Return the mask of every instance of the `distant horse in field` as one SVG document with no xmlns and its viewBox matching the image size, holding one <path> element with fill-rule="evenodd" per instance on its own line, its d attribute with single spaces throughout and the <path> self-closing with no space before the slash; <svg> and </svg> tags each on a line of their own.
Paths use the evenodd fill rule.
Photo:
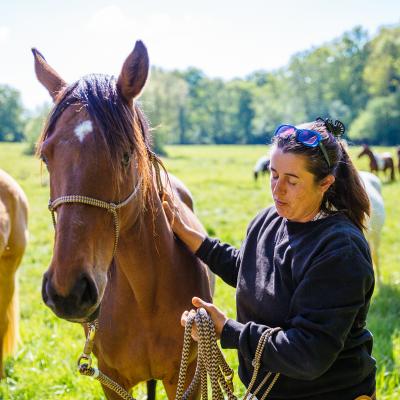
<svg viewBox="0 0 400 400">
<path fill-rule="evenodd" d="M 160 195 L 165 189 L 174 198 L 185 221 L 197 229 L 203 229 L 191 208 L 190 194 L 182 183 L 165 172 L 159 174 L 161 162 L 151 149 L 148 125 L 143 113 L 135 102 L 146 82 L 149 69 L 148 53 L 142 42 L 138 41 L 124 63 L 118 78 L 101 75 L 89 75 L 69 85 L 52 69 L 41 54 L 33 48 L 37 79 L 47 88 L 55 103 L 38 144 L 38 152 L 50 172 L 50 206 L 56 231 L 54 249 L 50 265 L 43 278 L 42 295 L 44 301 L 59 318 L 84 324 L 97 318 L 99 329 L 95 339 L 94 350 L 100 370 L 127 390 L 142 381 L 162 380 L 169 400 L 175 397 L 183 340 L 183 329 L 180 324 L 182 311 L 192 308 L 191 300 L 194 295 L 212 301 L 207 269 L 173 234 L 163 209 Z M 191 382 L 196 366 L 196 358 L 192 353 L 187 383 Z M 107 399 L 120 399 L 115 393 L 103 385 Z"/>
<path fill-rule="evenodd" d="M 368 145 L 364 144 L 362 147 L 362 151 L 359 153 L 358 158 L 359 158 L 365 155 L 369 156 L 370 164 L 370 171 L 378 173 L 378 171 L 383 171 L 386 176 L 388 170 L 390 174 L 390 180 L 393 181 L 395 180 L 395 175 L 394 162 L 392 157 L 390 153 L 384 153 L 380 154 L 374 153 L 372 151 Z"/>
<path fill-rule="evenodd" d="M 5 356 L 13 354 L 19 339 L 19 308 L 17 278 L 17 269 L 19 266 L 25 250 L 27 242 L 27 233 L 28 203 L 25 194 L 13 178 L 0 169 L 0 378 L 4 377 L 3 366 L 3 361 Z"/>
<path fill-rule="evenodd" d="M 269 159 L 267 156 L 261 156 L 257 161 L 253 169 L 254 180 L 257 181 L 259 174 L 265 175 L 263 174 L 268 173 L 269 173 L 270 160 Z"/>
<path fill-rule="evenodd" d="M 371 214 L 368 223 L 368 228 L 366 232 L 366 236 L 370 246 L 374 266 L 376 271 L 377 280 L 378 286 L 381 281 L 380 269 L 379 250 L 382 230 L 385 219 L 385 211 L 383 198 L 381 192 L 381 183 L 378 177 L 371 173 L 363 171 L 359 171 L 359 174 L 363 182 L 371 204 Z"/>
<path fill-rule="evenodd" d="M 400 145 L 397 149 L 398 163 L 398 170 L 400 176 Z"/>
</svg>

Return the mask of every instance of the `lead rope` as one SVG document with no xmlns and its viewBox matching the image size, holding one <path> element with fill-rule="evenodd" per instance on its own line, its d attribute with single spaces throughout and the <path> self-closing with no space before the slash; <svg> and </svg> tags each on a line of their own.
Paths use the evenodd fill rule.
<svg viewBox="0 0 400 400">
<path fill-rule="evenodd" d="M 235 400 L 238 398 L 234 395 L 233 380 L 234 373 L 227 363 L 218 345 L 214 325 L 211 319 L 204 308 L 199 308 L 195 315 L 189 315 L 185 326 L 184 341 L 177 390 L 175 400 L 185 400 L 192 396 L 200 384 L 202 400 L 208 400 L 208 389 L 207 376 L 209 376 L 212 390 L 212 400 L 224 400 L 223 391 L 229 400 Z M 268 373 L 254 391 L 252 394 L 251 391 L 255 383 L 261 364 L 260 360 L 266 343 L 273 334 L 280 330 L 280 328 L 270 328 L 265 331 L 260 338 L 252 364 L 254 368 L 252 378 L 245 394 L 242 400 L 251 400 L 261 389 L 266 384 L 272 373 Z M 191 334 L 192 327 L 194 322 L 196 323 L 199 338 L 198 343 L 198 354 L 196 370 L 192 381 L 185 392 L 184 387 L 189 361 L 190 348 L 192 343 Z M 260 400 L 264 400 L 266 398 L 279 377 L 280 373 L 276 373 Z"/>
</svg>

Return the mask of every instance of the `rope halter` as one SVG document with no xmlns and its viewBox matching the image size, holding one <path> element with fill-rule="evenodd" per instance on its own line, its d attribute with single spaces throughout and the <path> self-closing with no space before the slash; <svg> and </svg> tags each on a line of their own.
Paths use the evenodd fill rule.
<svg viewBox="0 0 400 400">
<path fill-rule="evenodd" d="M 114 238 L 113 257 L 115 255 L 118 243 L 120 228 L 117 212 L 117 210 L 123 207 L 136 197 L 139 191 L 141 185 L 140 180 L 133 192 L 123 201 L 119 203 L 108 202 L 85 196 L 79 195 L 70 195 L 62 196 L 57 198 L 53 201 L 49 200 L 48 208 L 51 213 L 54 227 L 56 230 L 56 223 L 55 212 L 58 207 L 63 204 L 79 203 L 97 207 L 105 209 L 113 215 L 115 229 L 114 234 Z"/>
</svg>

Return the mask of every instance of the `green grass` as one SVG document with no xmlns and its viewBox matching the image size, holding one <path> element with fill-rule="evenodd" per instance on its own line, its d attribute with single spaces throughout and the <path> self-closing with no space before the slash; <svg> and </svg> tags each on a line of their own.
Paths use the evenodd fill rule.
<svg viewBox="0 0 400 400">
<path fill-rule="evenodd" d="M 0 400 L 79 399 L 104 399 L 100 385 L 88 378 L 77 376 L 75 364 L 84 343 L 83 331 L 80 326 L 57 319 L 42 303 L 40 292 L 42 275 L 47 268 L 51 257 L 53 240 L 53 229 L 50 214 L 47 209 L 48 189 L 46 176 L 41 177 L 39 161 L 23 154 L 23 145 L 0 143 L 0 167 L 15 177 L 27 194 L 30 204 L 30 242 L 20 270 L 21 328 L 22 342 L 16 356 L 6 360 L 6 379 L 0 383 Z M 164 159 L 167 169 L 182 179 L 193 193 L 197 213 L 210 234 L 216 236 L 237 246 L 241 243 L 248 223 L 259 210 L 271 203 L 267 178 L 263 176 L 258 183 L 253 183 L 252 168 L 257 158 L 266 152 L 265 146 L 172 146 L 167 148 L 169 157 Z M 379 400 L 400 399 L 400 253 L 399 249 L 400 219 L 400 180 L 382 185 L 387 215 L 381 246 L 381 265 L 384 283 L 380 290 L 375 291 L 369 315 L 368 325 L 375 337 L 374 354 L 378 364 L 378 396 Z M 235 303 L 234 290 L 217 280 L 215 303 L 231 317 L 235 317 Z M 226 353 L 230 365 L 237 371 L 236 355 L 233 350 Z M 367 170 L 367 159 L 361 159 L 356 161 L 358 168 Z M 236 392 L 243 395 L 243 387 L 236 376 Z M 145 387 L 141 386 L 133 393 L 139 397 L 143 396 Z M 158 384 L 158 398 L 166 397 Z M 395 148 L 385 148 L 390 151 L 395 155 Z M 351 149 L 351 154 L 355 155 L 358 149 Z"/>
</svg>

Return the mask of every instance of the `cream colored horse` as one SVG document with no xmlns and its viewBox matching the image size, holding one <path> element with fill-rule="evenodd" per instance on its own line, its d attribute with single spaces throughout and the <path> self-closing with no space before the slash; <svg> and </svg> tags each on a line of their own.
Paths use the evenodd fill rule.
<svg viewBox="0 0 400 400">
<path fill-rule="evenodd" d="M 27 241 L 27 229 L 28 203 L 25 194 L 13 178 L 0 169 L 0 378 L 4 377 L 3 368 L 3 360 L 5 356 L 10 355 L 15 351 L 19 336 L 18 324 L 19 320 L 19 310 L 18 291 L 16 274 L 26 247 Z"/>
<path fill-rule="evenodd" d="M 381 183 L 379 178 L 374 174 L 364 171 L 359 171 L 359 174 L 363 182 L 371 204 L 371 214 L 368 222 L 368 226 L 365 234 L 370 246 L 372 258 L 375 270 L 377 286 L 380 286 L 381 281 L 379 254 L 379 250 L 381 238 L 381 234 L 385 219 L 385 214 L 384 201 L 381 192 Z"/>
</svg>

